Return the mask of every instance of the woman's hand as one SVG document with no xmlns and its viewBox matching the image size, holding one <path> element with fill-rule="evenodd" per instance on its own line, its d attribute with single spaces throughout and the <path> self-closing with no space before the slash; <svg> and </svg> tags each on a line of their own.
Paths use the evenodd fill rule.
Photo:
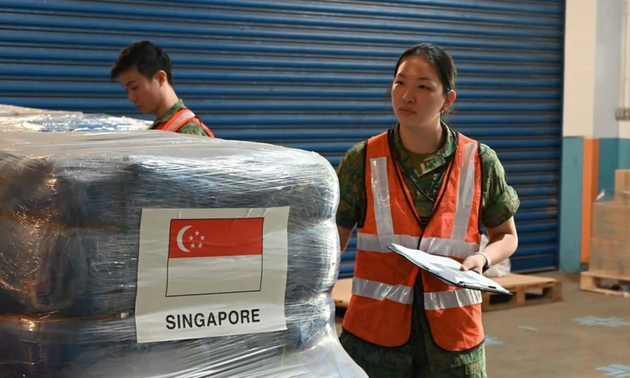
<svg viewBox="0 0 630 378">
<path fill-rule="evenodd" d="M 472 270 L 482 275 L 483 269 L 487 263 L 486 259 L 483 255 L 479 254 L 480 255 L 472 255 L 466 258 L 462 264 L 460 269 L 463 271 Z"/>
<path fill-rule="evenodd" d="M 483 252 L 487 253 L 494 265 L 495 265 L 508 258 L 514 253 L 518 245 L 518 238 L 513 217 L 497 227 L 487 229 L 489 241 L 483 250 Z M 464 260 L 461 270 L 473 270 L 481 274 L 487 263 L 486 258 L 481 254 L 473 254 Z"/>
</svg>

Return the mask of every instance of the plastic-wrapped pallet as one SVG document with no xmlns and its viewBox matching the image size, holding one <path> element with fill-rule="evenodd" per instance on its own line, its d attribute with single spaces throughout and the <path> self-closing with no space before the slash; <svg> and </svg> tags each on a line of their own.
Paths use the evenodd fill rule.
<svg viewBox="0 0 630 378">
<path fill-rule="evenodd" d="M 258 377 L 294 376 L 315 377 L 327 376 L 350 377 L 362 377 L 361 371 L 338 345 L 330 325 L 334 314 L 334 304 L 327 294 L 321 294 L 294 304 L 286 304 L 287 330 L 274 332 L 143 344 L 137 344 L 135 325 L 132 318 L 123 319 L 111 317 L 75 318 L 38 318 L 19 316 L 1 316 L 0 322 L 0 377 L 124 377 L 128 378 L 185 377 Z M 319 375 L 315 371 L 326 371 L 332 373 Z M 281 369 L 287 370 L 279 375 Z"/>
<path fill-rule="evenodd" d="M 366 374 L 346 355 L 334 336 L 334 305 L 329 294 L 338 274 L 339 244 L 334 219 L 338 198 L 337 178 L 328 162 L 317 154 L 270 145 L 212 139 L 155 131 L 115 133 L 30 133 L 4 132 L 0 145 L 0 288 L 0 364 L 0 377 L 249 377 L 316 376 L 362 377 Z"/>
<path fill-rule="evenodd" d="M 0 104 L 0 131 L 26 131 L 49 132 L 83 132 L 106 131 L 139 131 L 149 129 L 151 122 L 125 117 L 120 117 L 97 114 L 91 114 L 79 112 L 54 111 L 42 109 L 29 108 Z"/>
<path fill-rule="evenodd" d="M 41 115 L 39 116 L 56 115 L 79 115 L 83 112 L 76 112 L 60 111 L 45 109 L 26 107 L 4 104 L 0 104 L 0 117 L 13 117 L 13 124 L 20 121 L 14 117 L 26 116 Z M 5 120 L 8 125 L 10 119 L 9 118 L 5 119 Z"/>
</svg>

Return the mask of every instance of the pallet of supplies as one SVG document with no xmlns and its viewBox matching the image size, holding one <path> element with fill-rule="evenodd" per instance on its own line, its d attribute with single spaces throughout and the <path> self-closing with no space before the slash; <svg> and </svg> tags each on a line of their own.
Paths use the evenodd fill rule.
<svg viewBox="0 0 630 378">
<path fill-rule="evenodd" d="M 581 272 L 580 285 L 582 290 L 630 297 L 630 170 L 616 170 L 614 195 L 608 194 L 603 196 L 593 204 L 593 213 L 590 246 L 589 268 L 587 272 Z"/>
<path fill-rule="evenodd" d="M 340 249 L 334 217 L 339 197 L 337 177 L 328 161 L 315 153 L 265 144 L 221 140 L 157 131 L 103 133 L 61 132 L 50 133 L 5 131 L 0 142 L 0 353 L 0 377 L 46 378 L 103 377 L 149 378 L 210 377 L 367 377 L 339 345 L 334 326 L 335 308 L 331 293 L 339 271 Z"/>
</svg>

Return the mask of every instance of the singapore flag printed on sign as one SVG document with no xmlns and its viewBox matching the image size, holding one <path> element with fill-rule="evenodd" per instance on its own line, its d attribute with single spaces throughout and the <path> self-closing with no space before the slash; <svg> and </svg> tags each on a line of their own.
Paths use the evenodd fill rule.
<svg viewBox="0 0 630 378">
<path fill-rule="evenodd" d="M 263 264 L 263 232 L 264 218 L 244 218 L 242 219 L 193 219 L 171 220 L 168 267 L 167 266 L 168 277 L 166 295 L 173 296 L 260 291 L 262 282 Z"/>
<path fill-rule="evenodd" d="M 135 315 L 137 343 L 157 342 L 277 331 L 286 330 L 285 299 L 288 259 L 288 231 L 289 207 L 271 208 L 185 209 L 143 209 L 140 230 L 140 239 L 138 255 L 138 276 Z"/>
</svg>

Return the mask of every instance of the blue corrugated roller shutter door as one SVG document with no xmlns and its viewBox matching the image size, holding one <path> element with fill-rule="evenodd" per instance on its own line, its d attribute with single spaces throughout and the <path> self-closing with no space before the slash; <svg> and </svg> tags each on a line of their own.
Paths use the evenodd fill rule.
<svg viewBox="0 0 630 378">
<path fill-rule="evenodd" d="M 397 57 L 404 49 L 419 42 L 435 42 L 449 49 L 460 73 L 456 111 L 449 121 L 452 126 L 494 148 L 504 163 L 509 179 L 519 192 L 523 204 L 516 218 L 520 233 L 520 248 L 512 259 L 513 271 L 536 271 L 557 267 L 558 242 L 558 199 L 561 135 L 561 101 L 563 54 L 564 0 L 519 1 L 420 0 L 358 1 L 230 0 L 146 1 L 86 1 L 0 0 L 0 103 L 56 109 L 76 110 L 138 116 L 121 87 L 109 81 L 109 70 L 120 49 L 133 41 L 149 39 L 165 47 L 173 59 L 177 92 L 220 137 L 273 143 L 316 151 L 327 157 L 335 168 L 350 145 L 386 130 L 396 122 L 386 95 Z M 342 276 L 353 275 L 354 241 L 343 257 Z"/>
</svg>

